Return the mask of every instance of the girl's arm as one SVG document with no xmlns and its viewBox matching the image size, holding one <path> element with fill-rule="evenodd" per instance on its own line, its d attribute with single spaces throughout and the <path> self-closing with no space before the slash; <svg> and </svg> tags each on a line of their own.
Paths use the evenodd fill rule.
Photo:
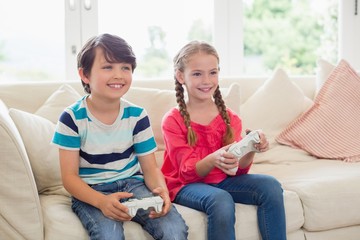
<svg viewBox="0 0 360 240">
<path fill-rule="evenodd" d="M 127 213 L 128 210 L 126 206 L 120 204 L 119 200 L 122 198 L 127 198 L 133 195 L 129 193 L 122 192 L 106 195 L 94 190 L 79 177 L 79 151 L 77 150 L 73 151 L 69 150 L 60 149 L 59 152 L 61 173 L 63 184 L 66 190 L 73 196 L 81 201 L 85 202 L 95 207 L 100 209 L 104 215 L 110 218 L 118 220 L 130 220 L 131 218 Z"/>
</svg>

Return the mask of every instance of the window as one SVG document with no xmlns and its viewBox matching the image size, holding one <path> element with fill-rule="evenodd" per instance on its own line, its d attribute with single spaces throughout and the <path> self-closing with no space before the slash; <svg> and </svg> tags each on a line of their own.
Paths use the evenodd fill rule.
<svg viewBox="0 0 360 240">
<path fill-rule="evenodd" d="M 133 48 L 138 60 L 138 66 L 134 74 L 141 78 L 149 78 L 153 77 L 164 78 L 168 78 L 172 76 L 172 59 L 178 50 L 190 40 L 198 39 L 212 42 L 213 8 L 213 2 L 208 0 L 184 0 L 180 1 L 158 0 L 135 0 L 131 1 L 125 0 L 109 0 L 105 1 L 98 1 L 98 33 L 112 33 L 123 37 Z"/>
<path fill-rule="evenodd" d="M 76 64 L 76 56 L 80 48 L 88 38 L 99 33 L 109 32 L 121 36 L 131 44 L 138 59 L 138 67 L 135 73 L 135 78 L 172 78 L 172 59 L 176 52 L 188 41 L 195 39 L 208 41 L 216 47 L 220 55 L 221 75 L 226 76 L 253 75 L 268 75 L 276 66 L 283 66 L 291 75 L 314 74 L 316 60 L 320 57 L 335 63 L 341 58 L 345 58 L 356 68 L 360 69 L 360 44 L 360 19 L 356 9 L 356 1 L 324 0 L 278 0 L 274 1 L 258 0 L 184 0 L 180 1 L 158 0 L 135 0 L 131 1 L 121 0 L 72 0 L 56 1 L 38 0 L 26 1 L 15 0 L 3 2 L 0 11 L 0 81 L 37 81 L 52 80 L 57 81 L 78 79 Z"/>
<path fill-rule="evenodd" d="M 31 1 L 11 0 L 13 1 L 2 1 L 0 9 L 0 81 L 27 81 L 32 80 L 41 81 L 46 80 L 63 81 L 65 78 L 65 44 L 64 31 L 65 27 L 64 22 L 65 15 L 62 1 L 37 0 Z"/>
</svg>

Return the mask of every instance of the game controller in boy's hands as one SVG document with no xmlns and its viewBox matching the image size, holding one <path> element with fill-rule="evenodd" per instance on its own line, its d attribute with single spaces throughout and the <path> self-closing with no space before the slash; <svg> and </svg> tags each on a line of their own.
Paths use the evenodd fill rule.
<svg viewBox="0 0 360 240">
<path fill-rule="evenodd" d="M 255 130 L 250 132 L 243 138 L 243 139 L 236 143 L 235 143 L 229 147 L 228 152 L 231 153 L 239 159 L 243 157 L 245 155 L 250 152 L 260 152 L 255 148 L 254 144 L 256 143 L 260 143 L 260 137 L 259 130 Z M 230 170 L 233 172 L 236 172 L 238 168 L 236 167 Z"/>
<path fill-rule="evenodd" d="M 133 198 L 135 199 L 130 199 L 127 201 L 121 203 L 128 207 L 129 211 L 128 214 L 132 217 L 134 217 L 136 214 L 138 209 L 143 209 L 145 210 L 151 207 L 153 207 L 157 213 L 160 213 L 162 210 L 163 203 L 163 199 L 159 196 L 150 196 L 152 197 L 147 197 L 139 199 Z"/>
</svg>

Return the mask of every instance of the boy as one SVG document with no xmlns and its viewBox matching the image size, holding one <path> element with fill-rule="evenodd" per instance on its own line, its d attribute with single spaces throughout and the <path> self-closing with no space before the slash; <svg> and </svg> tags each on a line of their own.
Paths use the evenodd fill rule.
<svg viewBox="0 0 360 240">
<path fill-rule="evenodd" d="M 60 167 L 64 186 L 72 196 L 72 208 L 90 235 L 90 239 L 124 239 L 123 222 L 131 220 L 138 223 L 156 239 L 187 239 L 187 226 L 179 213 L 171 203 L 163 175 L 156 164 L 154 153 L 157 149 L 147 113 L 144 109 L 121 98 L 130 88 L 133 72 L 136 67 L 136 57 L 127 42 L 120 37 L 108 34 L 102 34 L 90 39 L 83 47 L 78 56 L 78 70 L 86 95 L 72 105 L 65 109 L 60 117 L 53 139 L 53 143 L 59 146 Z M 122 202 L 132 197 L 140 198 L 147 197 L 154 194 L 163 198 L 164 204 L 161 212 L 139 209 L 133 219 L 128 213 L 128 208 Z"/>
</svg>

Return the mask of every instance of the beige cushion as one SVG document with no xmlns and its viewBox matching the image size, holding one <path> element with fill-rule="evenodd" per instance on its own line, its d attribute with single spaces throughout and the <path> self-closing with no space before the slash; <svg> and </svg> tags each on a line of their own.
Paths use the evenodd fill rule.
<svg viewBox="0 0 360 240">
<path fill-rule="evenodd" d="M 288 164 L 289 161 L 298 162 L 302 162 L 313 161 L 314 157 L 312 156 L 307 152 L 301 149 L 295 149 L 285 145 L 280 144 L 276 141 L 274 137 L 268 137 L 269 145 L 269 150 L 265 152 L 257 153 L 255 154 L 254 161 L 255 164 L 269 163 L 274 164 Z M 291 156 L 291 158 L 288 157 Z"/>
<path fill-rule="evenodd" d="M 65 84 L 61 86 L 53 93 L 50 96 L 45 102 L 35 113 L 35 114 L 43 117 L 49 120 L 54 123 L 58 123 L 57 122 L 61 113 L 63 112 L 64 108 L 72 104 L 81 98 L 81 95 L 72 87 L 68 84 Z"/>
<path fill-rule="evenodd" d="M 276 139 L 280 143 L 296 148 L 302 149 L 319 158 L 338 159 L 349 161 L 360 161 L 360 150 L 359 146 L 360 138 L 360 109 L 359 105 L 360 101 L 360 78 L 348 63 L 343 59 L 337 67 L 333 70 L 321 89 L 316 98 L 312 107 L 289 125 Z"/>
<path fill-rule="evenodd" d="M 349 226 L 360 225 L 360 163 L 349 163 L 324 159 L 320 161 L 314 159 L 313 161 L 303 161 L 297 153 L 292 154 L 291 151 L 283 152 L 284 158 L 289 158 L 287 163 L 274 165 L 265 163 L 253 165 L 252 170 L 255 173 L 260 173 L 272 175 L 278 179 L 286 190 L 295 191 L 300 198 L 303 206 L 305 222 L 304 227 L 309 231 L 321 231 Z M 288 218 L 292 215 L 286 215 Z"/>
<path fill-rule="evenodd" d="M 34 174 L 38 192 L 44 194 L 54 194 L 69 195 L 67 191 L 63 188 L 60 171 L 58 152 L 58 148 L 50 144 L 52 138 L 55 130 L 55 124 L 65 107 L 66 107 L 78 100 L 81 96 L 74 88 L 67 84 L 65 84 L 60 86 L 57 90 L 53 92 L 38 110 L 33 114 L 16 109 L 10 109 L 9 113 L 14 121 L 24 143 L 31 165 Z"/>
<path fill-rule="evenodd" d="M 320 91 L 320 90 L 325 82 L 328 78 L 330 74 L 334 69 L 337 66 L 335 66 L 329 62 L 321 58 L 317 60 L 316 79 L 316 90 L 315 88 L 316 94 Z"/>
<path fill-rule="evenodd" d="M 14 123 L 8 113 L 8 109 L 0 99 L 0 174 L 1 178 L 0 185 L 0 239 L 30 239 L 32 240 L 43 239 L 43 221 L 36 186 L 27 154 L 19 133 Z"/>
<path fill-rule="evenodd" d="M 290 80 L 285 71 L 279 68 L 280 69 L 275 70 L 272 76 L 264 82 L 264 83 L 245 103 L 240 106 L 240 112 L 243 123 L 243 129 L 249 128 L 250 129 L 262 129 L 269 137 L 274 136 L 281 132 L 285 127 L 311 105 L 312 101 L 307 97 L 304 94 L 301 89 Z"/>
<path fill-rule="evenodd" d="M 10 109 L 9 112 L 19 131 L 25 146 L 35 178 L 36 183 L 39 193 L 50 194 L 63 194 L 68 195 L 62 185 L 58 153 L 58 148 L 50 143 L 55 130 L 55 124 L 48 120 L 39 116 L 16 109 Z"/>
</svg>

